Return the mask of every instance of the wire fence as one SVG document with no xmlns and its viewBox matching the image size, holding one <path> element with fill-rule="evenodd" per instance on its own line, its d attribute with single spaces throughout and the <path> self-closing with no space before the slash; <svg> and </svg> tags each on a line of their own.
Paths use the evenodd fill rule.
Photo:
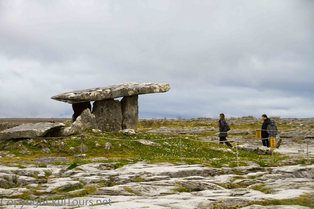
<svg viewBox="0 0 314 209">
<path fill-rule="evenodd" d="M 88 134 L 84 133 L 81 137 L 82 144 L 82 148 L 84 142 L 83 138 L 87 136 L 87 137 L 96 138 L 101 138 L 106 140 L 119 141 L 140 142 L 144 141 L 142 140 L 149 141 L 166 141 L 170 140 L 177 139 L 179 140 L 180 148 L 180 158 L 181 162 L 183 161 L 182 148 L 182 136 L 179 134 L 175 134 L 175 136 L 171 137 L 156 139 L 125 139 L 115 138 L 101 137 Z M 234 138 L 230 140 L 224 141 L 212 141 L 200 139 L 195 140 L 197 139 L 184 138 L 184 140 L 203 143 L 218 143 L 222 144 L 226 142 L 230 142 L 235 143 L 234 149 L 235 147 L 235 153 L 237 161 L 237 167 L 239 167 L 239 154 L 238 147 L 239 143 L 237 138 Z M 309 152 L 310 154 L 309 147 L 309 140 L 312 138 L 306 138 L 308 137 L 304 136 L 302 141 L 303 143 L 304 144 L 300 143 L 300 148 L 298 151 L 299 154 L 304 152 L 306 158 L 309 159 Z M 255 132 L 256 137 L 251 139 L 246 139 L 249 140 L 257 140 L 270 139 L 268 138 L 261 138 L 261 132 L 267 130 L 265 130 L 260 129 L 255 131 L 256 133 Z M 303 147 L 306 147 L 306 152 L 302 149 L 302 145 L 304 145 Z M 221 133 L 225 133 L 230 134 L 227 132 L 218 132 Z M 193 138 L 199 138 L 194 135 Z M 273 157 L 273 151 L 272 153 L 271 151 L 272 155 Z M 275 148 L 271 150 L 275 150 Z M 82 149 L 82 153 L 83 155 L 83 151 Z M 238 135 L 240 134 L 235 134 Z"/>
</svg>

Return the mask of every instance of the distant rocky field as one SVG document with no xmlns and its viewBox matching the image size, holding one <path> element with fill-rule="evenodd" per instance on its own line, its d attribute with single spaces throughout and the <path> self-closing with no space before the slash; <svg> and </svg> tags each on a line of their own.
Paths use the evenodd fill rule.
<svg viewBox="0 0 314 209">
<path fill-rule="evenodd" d="M 0 204 L 5 208 L 14 208 L 18 205 L 24 208 L 59 208 L 112 208 L 248 208 L 314 208 L 314 118 L 301 119 L 273 117 L 279 129 L 279 135 L 276 140 L 282 139 L 280 147 L 273 152 L 261 146 L 261 140 L 255 138 L 255 131 L 261 128 L 262 119 L 247 116 L 239 118 L 226 118 L 231 128 L 228 138 L 235 147 L 231 149 L 218 143 L 218 120 L 210 118 L 179 119 L 140 119 L 137 132 L 105 132 L 98 130 L 88 130 L 81 133 L 65 137 L 43 137 L 24 139 L 3 139 L 0 143 Z M 0 131 L 25 123 L 49 122 L 71 124 L 70 118 L 1 118 L 0 123 Z"/>
</svg>

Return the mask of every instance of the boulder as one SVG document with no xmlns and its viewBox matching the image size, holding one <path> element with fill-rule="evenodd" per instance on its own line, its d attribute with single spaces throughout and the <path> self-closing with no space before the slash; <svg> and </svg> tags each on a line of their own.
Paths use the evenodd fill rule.
<svg viewBox="0 0 314 209">
<path fill-rule="evenodd" d="M 72 104 L 76 103 L 80 103 L 94 101 L 100 101 L 108 99 L 112 99 L 120 97 L 124 97 L 142 94 L 166 92 L 170 90 L 170 84 L 145 83 L 141 83 L 141 84 L 133 82 L 128 82 L 106 87 L 102 87 L 83 90 L 77 91 L 68 92 L 51 97 L 52 99 L 65 102 Z"/>
<path fill-rule="evenodd" d="M 45 148 L 40 151 L 44 154 L 48 154 L 52 152 L 51 151 L 49 148 Z"/>
<path fill-rule="evenodd" d="M 76 121 L 69 127 L 64 128 L 63 132 L 62 133 L 63 135 L 68 136 L 72 134 L 76 134 L 82 131 L 89 129 L 96 129 L 98 128 L 98 124 L 97 126 L 95 115 L 90 112 L 90 108 L 89 110 L 88 108 L 84 110 L 81 115 L 77 117 Z"/>
<path fill-rule="evenodd" d="M 105 147 L 106 151 L 107 150 L 111 149 L 113 145 L 109 142 L 106 142 Z"/>
<path fill-rule="evenodd" d="M 95 115 L 96 119 L 96 123 L 99 129 L 103 131 L 107 131 L 111 132 L 118 131 L 122 129 L 122 115 L 121 104 L 120 102 L 116 100 L 110 99 L 111 100 L 98 101 L 94 102 L 93 107 L 93 114 Z"/>
<path fill-rule="evenodd" d="M 136 134 L 134 130 L 135 129 L 126 129 L 122 130 L 123 135 L 129 136 L 134 135 Z"/>
<path fill-rule="evenodd" d="M 48 136 L 60 136 L 61 134 L 61 128 L 65 126 L 63 123 L 38 123 L 34 124 L 24 124 L 9 129 L 3 130 L 5 131 L 0 132 L 0 139 L 9 139 L 28 138 L 32 138 Z"/>
<path fill-rule="evenodd" d="M 90 102 L 85 102 L 81 103 L 76 103 L 72 104 L 72 108 L 74 112 L 74 114 L 72 116 L 72 122 L 74 122 L 78 116 L 80 116 L 85 109 L 89 109 L 91 112 L 91 106 Z"/>
<path fill-rule="evenodd" d="M 162 146 L 158 143 L 146 140 L 140 139 L 142 140 L 138 140 L 138 142 L 144 145 L 151 146 Z"/>
</svg>

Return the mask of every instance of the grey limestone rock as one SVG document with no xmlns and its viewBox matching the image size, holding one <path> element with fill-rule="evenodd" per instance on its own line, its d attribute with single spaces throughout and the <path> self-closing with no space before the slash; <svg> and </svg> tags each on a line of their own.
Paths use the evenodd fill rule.
<svg viewBox="0 0 314 209">
<path fill-rule="evenodd" d="M 98 101 L 115 98 L 143 94 L 155 93 L 166 92 L 170 90 L 170 84 L 145 83 L 141 83 L 141 84 L 133 82 L 128 82 L 106 87 L 102 87 L 83 90 L 68 92 L 54 96 L 53 95 L 52 99 L 65 102 L 72 104 L 93 101 Z"/>
<path fill-rule="evenodd" d="M 123 117 L 122 126 L 123 129 L 135 129 L 137 128 L 138 120 L 138 95 L 133 95 L 135 96 L 130 96 L 124 97 L 121 101 L 122 113 Z"/>
<path fill-rule="evenodd" d="M 135 135 L 135 133 L 134 129 L 125 129 L 121 131 L 123 132 L 122 133 L 127 136 Z"/>
<path fill-rule="evenodd" d="M 110 147 L 114 146 L 109 142 L 108 141 L 105 145 L 105 149 L 108 150 L 112 148 Z"/>
<path fill-rule="evenodd" d="M 9 129 L 3 130 L 5 131 L 0 132 L 0 139 L 9 139 L 28 138 L 33 138 L 47 136 L 60 136 L 61 132 L 61 128 L 65 126 L 63 123 L 38 123 L 34 124 L 24 124 Z"/>
<path fill-rule="evenodd" d="M 40 151 L 45 154 L 50 153 L 51 153 L 51 150 L 49 148 L 45 148 Z"/>
<path fill-rule="evenodd" d="M 158 143 L 146 140 L 142 140 L 142 139 L 138 141 L 140 143 L 144 145 L 151 146 L 162 146 Z"/>
<path fill-rule="evenodd" d="M 93 114 L 95 115 L 98 128 L 102 130 L 103 131 L 109 131 L 111 132 L 118 131 L 122 129 L 122 115 L 121 104 L 119 101 L 111 99 L 111 100 L 98 101 L 94 102 L 93 109 Z"/>
<path fill-rule="evenodd" d="M 85 109 L 87 109 L 91 110 L 91 106 L 90 102 L 85 102 L 81 103 L 74 103 L 72 104 L 72 108 L 74 112 L 74 114 L 72 116 L 72 122 L 74 122 L 78 116 L 80 116 Z"/>
<path fill-rule="evenodd" d="M 72 127 L 67 127 L 63 129 L 62 133 L 67 136 L 73 134 L 75 134 L 88 129 L 93 129 L 98 128 L 98 126 L 96 122 L 96 118 L 95 115 L 90 112 L 90 109 L 87 108 L 82 112 L 80 116 L 78 116 L 71 126 Z"/>
</svg>

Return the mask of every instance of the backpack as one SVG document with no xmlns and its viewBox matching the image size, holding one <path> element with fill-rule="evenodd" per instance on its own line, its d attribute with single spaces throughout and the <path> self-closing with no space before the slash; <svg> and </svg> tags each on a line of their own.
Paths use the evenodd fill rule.
<svg viewBox="0 0 314 209">
<path fill-rule="evenodd" d="M 225 128 L 226 132 L 230 131 L 230 128 L 228 124 L 226 122 Z"/>
</svg>

